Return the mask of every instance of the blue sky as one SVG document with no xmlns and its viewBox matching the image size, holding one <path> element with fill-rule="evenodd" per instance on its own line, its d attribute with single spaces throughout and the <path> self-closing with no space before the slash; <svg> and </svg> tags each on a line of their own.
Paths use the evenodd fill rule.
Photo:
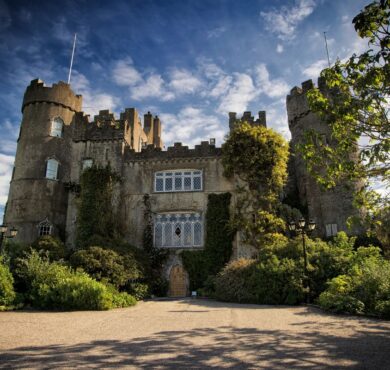
<svg viewBox="0 0 390 370">
<path fill-rule="evenodd" d="M 21 116 L 20 109 L 24 90 L 32 79 L 41 78 L 48 85 L 67 78 L 74 32 L 78 36 L 71 85 L 73 90 L 84 97 L 84 111 L 92 115 L 103 109 L 110 109 L 118 115 L 125 107 L 136 107 L 142 116 L 148 111 L 159 115 L 163 123 L 163 140 L 167 146 L 179 140 L 190 146 L 214 136 L 220 146 L 227 131 L 228 111 L 237 112 L 267 110 L 267 124 L 289 138 L 285 108 L 285 97 L 291 88 L 310 78 L 314 79 L 327 64 L 323 33 L 327 31 L 330 59 L 343 58 L 367 48 L 367 43 L 357 37 L 351 22 L 353 17 L 370 1 L 366 0 L 244 0 L 165 0 L 57 1 L 38 1 L 0 0 L 0 67 L 1 71 L 0 92 L 0 222 L 8 192 Z"/>
</svg>

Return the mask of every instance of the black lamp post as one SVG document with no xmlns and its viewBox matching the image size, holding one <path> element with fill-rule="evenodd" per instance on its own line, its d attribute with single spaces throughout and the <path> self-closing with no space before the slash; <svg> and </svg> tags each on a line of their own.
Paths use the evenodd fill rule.
<svg viewBox="0 0 390 370">
<path fill-rule="evenodd" d="M 3 244 L 4 239 L 7 238 L 12 238 L 16 236 L 18 231 L 15 227 L 12 227 L 9 231 L 9 236 L 6 236 L 6 234 L 8 230 L 8 226 L 5 225 L 5 224 L 1 224 L 3 225 L 0 225 L 0 255 L 2 254 Z"/>
<path fill-rule="evenodd" d="M 297 233 L 302 235 L 302 241 L 304 261 L 305 286 L 306 290 L 306 303 L 309 303 L 309 289 L 310 291 L 307 269 L 307 256 L 305 240 L 305 234 L 310 232 L 314 230 L 316 226 L 316 223 L 312 220 L 311 219 L 308 223 L 304 218 L 301 218 L 296 224 L 293 220 L 288 224 L 289 230 Z"/>
</svg>

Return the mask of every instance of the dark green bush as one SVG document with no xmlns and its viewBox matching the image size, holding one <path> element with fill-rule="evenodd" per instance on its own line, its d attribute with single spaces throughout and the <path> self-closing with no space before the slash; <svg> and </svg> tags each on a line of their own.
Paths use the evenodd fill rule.
<svg viewBox="0 0 390 370">
<path fill-rule="evenodd" d="M 76 268 L 81 268 L 96 280 L 107 282 L 113 285 L 117 288 L 123 287 L 129 279 L 136 279 L 140 277 L 142 273 L 138 263 L 133 255 L 129 253 L 122 255 L 111 249 L 106 249 L 96 246 L 92 246 L 84 250 L 79 250 L 72 254 L 70 258 L 70 264 Z"/>
<path fill-rule="evenodd" d="M 126 285 L 125 289 L 127 293 L 128 293 L 134 297 L 138 300 L 141 300 L 149 296 L 150 296 L 149 289 L 149 285 L 145 283 L 137 282 L 131 282 Z"/>
<path fill-rule="evenodd" d="M 16 295 L 14 290 L 13 283 L 14 282 L 13 277 L 7 264 L 6 265 L 2 256 L 0 256 L 0 306 L 11 306 L 13 303 Z"/>
<path fill-rule="evenodd" d="M 31 246 L 31 248 L 36 250 L 40 252 L 40 251 L 47 252 L 47 256 L 48 256 L 50 260 L 55 261 L 65 258 L 68 252 L 63 242 L 57 238 L 52 236 L 48 235 L 47 236 L 43 236 L 37 239 Z"/>
<path fill-rule="evenodd" d="M 47 309 L 88 310 L 104 310 L 116 307 L 121 307 L 127 303 L 133 305 L 133 300 L 125 294 L 119 294 L 114 288 L 110 288 L 103 284 L 93 279 L 85 273 L 80 271 L 74 272 L 68 267 L 57 262 L 50 262 L 47 258 L 43 257 L 37 252 L 32 250 L 30 254 L 19 260 L 16 272 L 21 280 L 23 280 L 27 289 L 25 296 L 28 303 L 35 307 Z"/>
</svg>

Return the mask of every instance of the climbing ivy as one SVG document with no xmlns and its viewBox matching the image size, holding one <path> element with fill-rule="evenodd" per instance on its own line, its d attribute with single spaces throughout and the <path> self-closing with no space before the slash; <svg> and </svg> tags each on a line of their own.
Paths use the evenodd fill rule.
<svg viewBox="0 0 390 370">
<path fill-rule="evenodd" d="M 113 202 L 113 193 L 114 185 L 121 180 L 119 177 L 109 166 L 104 167 L 93 166 L 84 170 L 80 179 L 80 192 L 78 204 L 77 229 L 76 238 L 77 248 L 83 248 L 89 246 L 93 240 L 111 241 L 118 233 L 117 226 L 114 219 Z"/>
<path fill-rule="evenodd" d="M 221 194 L 209 194 L 208 199 L 208 203 L 206 215 L 206 233 L 205 248 L 200 251 L 182 251 L 182 258 L 184 266 L 189 274 L 190 282 L 190 289 L 195 290 L 203 286 L 208 277 L 216 275 L 230 259 L 232 252 L 232 244 L 234 233 L 230 226 L 230 207 L 231 193 L 223 193 Z"/>
</svg>

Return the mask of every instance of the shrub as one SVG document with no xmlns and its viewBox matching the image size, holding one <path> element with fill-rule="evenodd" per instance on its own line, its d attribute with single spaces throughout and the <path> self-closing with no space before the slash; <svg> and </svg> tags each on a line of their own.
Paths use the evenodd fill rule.
<svg viewBox="0 0 390 370">
<path fill-rule="evenodd" d="M 149 296 L 149 285 L 144 283 L 138 282 L 131 282 L 127 284 L 125 288 L 126 292 L 130 294 L 138 300 L 141 300 Z"/>
<path fill-rule="evenodd" d="M 139 266 L 134 256 L 130 253 L 125 255 L 121 255 L 113 250 L 109 249 L 105 249 L 97 246 L 92 246 L 87 249 L 77 251 L 71 255 L 70 260 L 71 265 L 76 268 L 80 267 L 91 276 L 98 281 L 105 281 L 113 285 L 117 288 L 124 286 L 129 279 L 135 279 L 140 277 L 141 273 Z"/>
<path fill-rule="evenodd" d="M 128 304 L 133 304 L 133 300 L 125 295 L 120 295 L 116 290 L 105 285 L 93 279 L 85 273 L 78 271 L 74 272 L 68 267 L 56 262 L 51 262 L 46 258 L 39 255 L 39 253 L 33 250 L 18 262 L 17 273 L 20 279 L 23 280 L 27 289 L 26 296 L 27 301 L 35 307 L 47 309 L 90 310 L 104 310 Z"/>
<path fill-rule="evenodd" d="M 8 306 L 12 305 L 16 295 L 13 286 L 13 281 L 14 283 L 13 277 L 10 271 L 8 266 L 4 262 L 3 257 L 0 256 L 0 306 Z"/>
<path fill-rule="evenodd" d="M 119 292 L 112 294 L 112 306 L 115 308 L 120 308 L 132 306 L 136 305 L 137 301 L 136 298 L 129 294 L 125 292 L 117 293 Z"/>
<path fill-rule="evenodd" d="M 360 247 L 351 259 L 351 265 L 346 274 L 334 278 L 329 282 L 328 287 L 319 297 L 318 302 L 325 309 L 336 312 L 363 313 L 377 315 L 390 318 L 390 261 L 383 259 L 380 255 L 379 248 L 370 247 L 366 248 Z"/>
<path fill-rule="evenodd" d="M 48 235 L 47 236 L 43 236 L 37 239 L 31 246 L 32 249 L 39 251 L 47 252 L 47 254 L 50 260 L 55 261 L 65 258 L 67 254 L 67 250 L 63 242 L 57 238 L 52 236 Z"/>
</svg>

